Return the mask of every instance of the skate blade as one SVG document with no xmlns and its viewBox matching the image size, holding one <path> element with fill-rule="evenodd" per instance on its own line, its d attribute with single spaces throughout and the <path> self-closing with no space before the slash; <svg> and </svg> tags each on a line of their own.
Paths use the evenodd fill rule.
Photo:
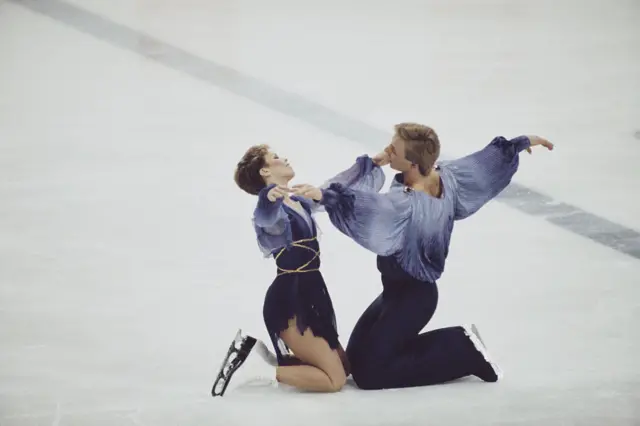
<svg viewBox="0 0 640 426">
<path fill-rule="evenodd" d="M 243 364 L 252 348 L 255 344 L 257 340 L 249 336 L 243 336 L 240 328 L 236 334 L 221 365 L 216 378 L 212 387 L 211 393 L 212 397 L 223 396 L 232 377 L 236 370 Z"/>
</svg>

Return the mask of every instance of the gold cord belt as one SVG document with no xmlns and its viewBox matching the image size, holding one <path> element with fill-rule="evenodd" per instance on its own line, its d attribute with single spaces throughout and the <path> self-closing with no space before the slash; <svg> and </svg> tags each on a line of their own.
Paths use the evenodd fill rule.
<svg viewBox="0 0 640 426">
<path fill-rule="evenodd" d="M 301 266 L 294 270 L 289 270 L 278 267 L 279 272 L 276 276 L 293 273 L 302 273 L 306 272 L 319 271 L 319 268 L 309 269 L 304 269 L 320 256 L 320 252 L 313 249 L 301 243 L 310 242 L 316 240 L 316 236 L 312 238 L 298 240 L 291 243 L 291 246 L 296 247 L 303 248 L 314 252 L 313 258 Z M 287 248 L 283 247 L 275 257 L 276 262 L 280 256 Z"/>
</svg>

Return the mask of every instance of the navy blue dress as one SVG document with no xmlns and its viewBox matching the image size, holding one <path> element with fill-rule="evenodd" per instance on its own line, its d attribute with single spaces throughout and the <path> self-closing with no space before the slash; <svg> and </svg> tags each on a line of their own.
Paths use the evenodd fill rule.
<svg viewBox="0 0 640 426">
<path fill-rule="evenodd" d="M 271 203 L 266 196 L 273 184 L 261 190 L 254 216 L 254 225 L 259 245 L 267 256 L 273 256 L 276 262 L 276 276 L 266 293 L 263 308 L 264 321 L 278 358 L 279 365 L 292 365 L 301 363 L 293 355 L 287 346 L 280 338 L 280 333 L 289 327 L 289 321 L 295 317 L 297 328 L 301 334 L 308 328 L 318 337 L 324 338 L 333 350 L 339 347 L 336 318 L 331 298 L 320 270 L 320 249 L 317 237 L 317 227 L 312 215 L 315 209 L 319 207 L 315 202 L 303 198 L 291 197 L 304 208 L 300 212 L 284 204 L 282 198 Z"/>
</svg>

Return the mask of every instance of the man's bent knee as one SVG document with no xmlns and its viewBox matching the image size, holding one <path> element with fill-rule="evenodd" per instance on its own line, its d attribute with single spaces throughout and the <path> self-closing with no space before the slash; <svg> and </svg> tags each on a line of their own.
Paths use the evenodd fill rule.
<svg viewBox="0 0 640 426">
<path fill-rule="evenodd" d="M 356 384 L 360 389 L 365 390 L 377 390 L 384 389 L 383 385 L 378 379 L 370 377 L 359 377 L 353 376 Z"/>
<path fill-rule="evenodd" d="M 371 368 L 353 368 L 352 372 L 352 376 L 356 384 L 360 389 L 367 390 L 375 390 L 384 389 L 383 384 L 381 378 L 383 373 L 377 369 Z"/>
</svg>

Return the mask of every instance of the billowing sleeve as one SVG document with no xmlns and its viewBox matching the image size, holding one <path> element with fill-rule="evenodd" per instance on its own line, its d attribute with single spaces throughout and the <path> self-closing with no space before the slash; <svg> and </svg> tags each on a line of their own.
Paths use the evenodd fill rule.
<svg viewBox="0 0 640 426">
<path fill-rule="evenodd" d="M 375 164 L 371 158 L 365 154 L 356 159 L 356 162 L 349 168 L 343 171 L 323 184 L 321 188 L 327 188 L 334 183 L 339 183 L 345 187 L 357 190 L 379 192 L 385 183 L 385 174 L 381 167 Z"/>
<path fill-rule="evenodd" d="M 379 192 L 384 185 L 386 177 L 381 167 L 375 164 L 371 158 L 367 155 L 362 155 L 356 159 L 356 162 L 349 168 L 341 172 L 320 186 L 322 190 L 329 188 L 333 184 L 337 183 L 344 187 L 362 191 Z M 320 203 L 314 201 L 311 205 L 313 213 L 325 211 L 324 206 Z"/>
<path fill-rule="evenodd" d="M 459 159 L 444 163 L 441 167 L 452 174 L 455 182 L 456 193 L 455 216 L 456 220 L 467 218 L 476 212 L 508 186 L 519 165 L 519 153 L 530 146 L 530 140 L 525 135 L 509 140 L 503 137 L 495 137 L 490 144 L 483 149 L 475 153 Z"/>
<path fill-rule="evenodd" d="M 258 202 L 254 211 L 253 222 L 258 244 L 265 256 L 270 255 L 272 251 L 289 245 L 292 240 L 291 228 L 288 216 L 284 210 L 282 198 L 272 202 L 267 198 L 267 193 L 276 185 L 269 185 L 261 190 L 258 196 Z"/>
<path fill-rule="evenodd" d="M 407 196 L 401 193 L 380 193 L 350 188 L 341 183 L 332 183 L 329 187 L 324 189 L 321 203 L 324 207 L 333 225 L 341 232 L 366 249 L 379 255 L 386 256 L 399 252 L 403 246 L 406 232 L 409 222 L 411 205 Z"/>
</svg>

